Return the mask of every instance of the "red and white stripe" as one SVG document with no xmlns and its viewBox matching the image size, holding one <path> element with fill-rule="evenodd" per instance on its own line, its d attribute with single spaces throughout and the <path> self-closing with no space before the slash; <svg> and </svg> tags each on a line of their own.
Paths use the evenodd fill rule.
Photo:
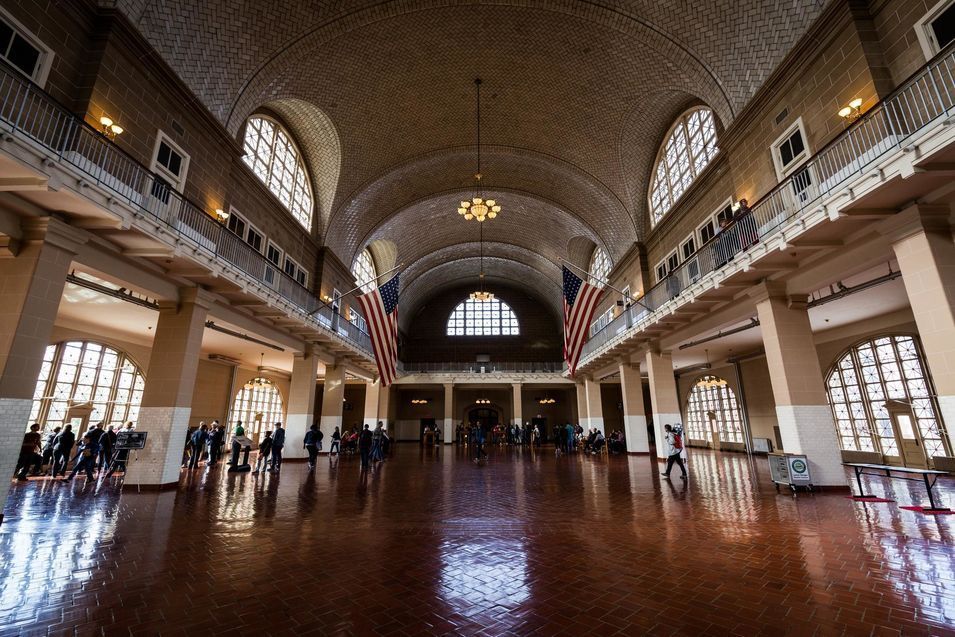
<svg viewBox="0 0 955 637">
<path fill-rule="evenodd" d="M 379 290 L 376 289 L 368 293 L 357 297 L 367 323 L 372 342 L 376 362 L 382 386 L 389 386 L 396 378 L 398 332 L 398 312 L 396 307 L 390 316 L 386 312 Z"/>
<path fill-rule="evenodd" d="M 574 375 L 583 347 L 587 340 L 590 326 L 603 289 L 595 287 L 586 282 L 582 282 L 573 306 L 569 306 L 565 297 L 563 302 L 564 316 L 564 357 L 571 375 Z"/>
</svg>

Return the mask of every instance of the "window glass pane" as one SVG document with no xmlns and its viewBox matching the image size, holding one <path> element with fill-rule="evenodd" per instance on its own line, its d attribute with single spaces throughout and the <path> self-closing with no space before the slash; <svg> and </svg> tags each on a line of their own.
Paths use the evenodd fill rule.
<svg viewBox="0 0 955 637">
<path fill-rule="evenodd" d="M 377 274 L 374 262 L 368 250 L 363 250 L 356 259 L 352 267 L 352 273 L 356 282 L 365 294 L 373 290 L 377 284 Z"/>
<path fill-rule="evenodd" d="M 612 266 L 610 259 L 606 252 L 598 246 L 593 253 L 589 267 L 590 276 L 589 283 L 600 286 L 605 285 Z"/>
<path fill-rule="evenodd" d="M 306 172 L 301 158 L 287 133 L 265 118 L 253 117 L 248 122 L 243 146 L 245 153 L 244 161 L 252 168 L 254 173 L 262 180 L 301 225 L 311 231 L 312 219 L 313 201 Z"/>
<path fill-rule="evenodd" d="M 13 39 L 6 56 L 9 62 L 31 77 L 35 72 L 39 61 L 40 51 L 26 40 L 17 34 L 13 36 Z"/>
<path fill-rule="evenodd" d="M 499 299 L 484 301 L 468 299 L 459 303 L 449 316 L 446 328 L 446 335 L 488 336 L 506 335 L 511 336 L 519 335 L 519 326 L 516 316 L 508 305 Z"/>
</svg>

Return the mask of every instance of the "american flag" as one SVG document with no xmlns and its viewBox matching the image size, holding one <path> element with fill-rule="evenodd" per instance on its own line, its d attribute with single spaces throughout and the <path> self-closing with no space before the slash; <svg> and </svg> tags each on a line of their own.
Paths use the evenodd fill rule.
<svg viewBox="0 0 955 637">
<path fill-rule="evenodd" d="M 563 353 L 571 375 L 575 374 L 582 349 L 587 339 L 589 328 L 598 302 L 602 293 L 602 288 L 598 288 L 584 281 L 565 266 L 563 270 L 563 282 L 564 340 Z"/>
<path fill-rule="evenodd" d="M 398 328 L 398 314 L 397 309 L 399 285 L 399 274 L 395 274 L 393 278 L 379 288 L 358 297 L 371 337 L 375 357 L 382 386 L 389 386 L 396 378 Z"/>
</svg>

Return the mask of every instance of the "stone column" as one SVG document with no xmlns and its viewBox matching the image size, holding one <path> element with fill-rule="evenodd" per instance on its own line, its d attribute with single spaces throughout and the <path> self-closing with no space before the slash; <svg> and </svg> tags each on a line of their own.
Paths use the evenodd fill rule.
<svg viewBox="0 0 955 637">
<path fill-rule="evenodd" d="M 893 218 L 890 237 L 898 261 L 907 295 L 913 312 L 929 369 L 937 394 L 937 399 L 951 448 L 955 450 L 955 246 L 948 220 L 948 207 L 914 205 Z"/>
<path fill-rule="evenodd" d="M 307 346 L 304 352 L 294 355 L 285 426 L 286 430 L 286 443 L 283 449 L 283 459 L 299 459 L 307 457 L 307 453 L 303 446 L 305 434 L 314 421 L 317 370 L 319 361 L 311 346 Z M 323 450 L 327 451 L 331 443 L 331 436 L 327 434 L 323 440 Z"/>
<path fill-rule="evenodd" d="M 391 411 L 392 387 L 382 387 L 379 392 L 378 399 L 378 408 L 377 406 L 378 419 L 383 422 L 384 429 L 389 430 L 391 419 Z M 388 435 L 395 436 L 394 432 Z"/>
<path fill-rule="evenodd" d="M 75 255 L 87 236 L 84 231 L 72 228 L 57 219 L 46 218 L 24 223 L 23 236 L 19 242 L 11 242 L 16 256 L 0 257 L 0 477 L 0 519 L 24 434 L 27 430 L 36 385 L 46 348 L 49 344 L 66 278 Z"/>
<path fill-rule="evenodd" d="M 576 383 L 577 412 L 578 414 L 578 424 L 586 430 L 589 423 L 588 416 L 587 397 L 585 383 L 581 380 Z"/>
<path fill-rule="evenodd" d="M 807 455 L 814 484 L 822 486 L 843 486 L 847 484 L 834 422 L 828 401 L 822 372 L 815 347 L 807 307 L 808 296 L 803 295 L 787 298 L 782 295 L 782 290 L 762 283 L 753 293 L 760 323 L 783 448 L 787 452 Z"/>
<path fill-rule="evenodd" d="M 584 430 L 596 428 L 602 432 L 604 431 L 604 423 L 602 411 L 602 405 L 600 383 L 589 376 L 585 378 L 584 386 L 586 395 L 588 424 Z"/>
<path fill-rule="evenodd" d="M 641 375 L 639 365 L 634 365 L 628 362 L 621 362 L 620 367 L 621 389 L 623 400 L 625 435 L 627 451 L 633 453 L 645 454 L 649 453 L 649 443 Z"/>
<path fill-rule="evenodd" d="M 324 383 L 322 407 L 320 421 L 320 428 L 324 436 L 323 442 L 328 440 L 330 445 L 331 437 L 336 427 L 342 428 L 343 407 L 345 384 L 345 365 L 326 365 Z"/>
<path fill-rule="evenodd" d="M 656 446 L 656 454 L 659 459 L 666 458 L 664 425 L 669 424 L 682 423 L 679 397 L 673 371 L 672 356 L 670 352 L 662 352 L 648 351 L 646 358 L 648 371 Z"/>
<path fill-rule="evenodd" d="M 513 418 L 512 423 L 521 426 L 523 425 L 522 418 L 523 420 L 522 409 L 522 383 L 512 383 Z"/>
<path fill-rule="evenodd" d="M 449 444 L 453 443 L 455 428 L 454 421 L 453 398 L 453 383 L 444 383 L 444 417 L 442 427 L 442 443 Z"/>
<path fill-rule="evenodd" d="M 144 451 L 132 452 L 126 485 L 172 486 L 178 483 L 184 446 L 189 428 L 189 419 L 206 317 L 212 300 L 209 294 L 198 288 L 185 288 L 180 290 L 178 302 L 162 301 L 148 368 L 145 375 L 145 386 L 136 429 L 148 433 Z"/>
<path fill-rule="evenodd" d="M 372 428 L 376 427 L 378 420 L 386 420 L 381 417 L 379 410 L 381 387 L 380 380 L 370 383 L 366 383 L 365 388 L 365 398 L 363 412 L 363 424 L 367 424 Z"/>
</svg>

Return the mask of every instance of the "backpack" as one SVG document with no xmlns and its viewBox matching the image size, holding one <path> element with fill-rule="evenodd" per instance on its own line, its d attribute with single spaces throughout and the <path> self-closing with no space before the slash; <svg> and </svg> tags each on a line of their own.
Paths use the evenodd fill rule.
<svg viewBox="0 0 955 637">
<path fill-rule="evenodd" d="M 674 449 L 681 450 L 683 449 L 682 435 L 678 434 L 673 434 L 673 441 L 672 445 Z"/>
</svg>

